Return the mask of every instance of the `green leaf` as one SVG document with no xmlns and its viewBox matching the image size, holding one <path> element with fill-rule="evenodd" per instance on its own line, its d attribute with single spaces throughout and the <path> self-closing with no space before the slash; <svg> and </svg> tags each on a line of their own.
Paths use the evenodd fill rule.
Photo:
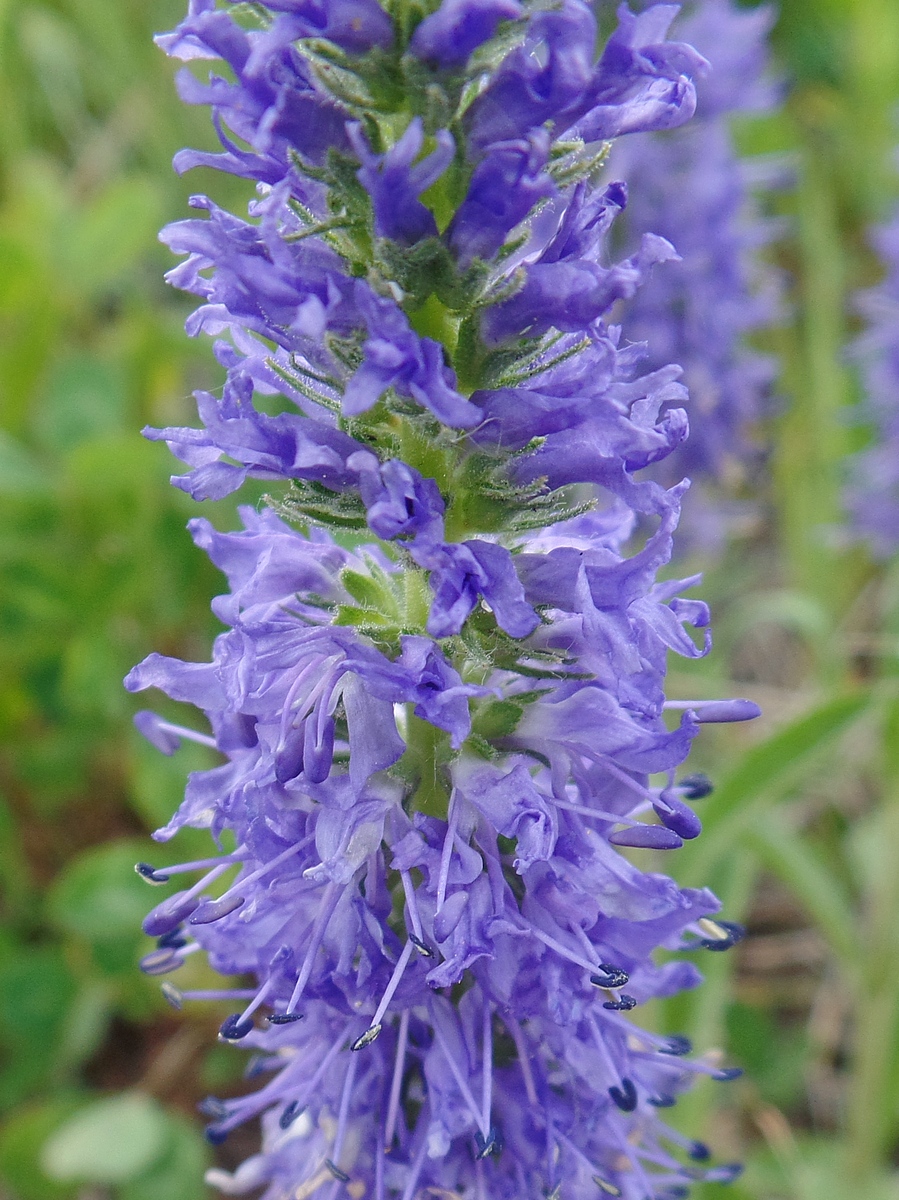
<svg viewBox="0 0 899 1200">
<path fill-rule="evenodd" d="M 784 883 L 802 903 L 845 967 L 857 965 L 861 946 L 851 900 L 840 881 L 800 833 L 790 828 L 780 813 L 768 813 L 764 821 L 746 831 L 747 843 L 757 854 L 763 865 Z"/>
<path fill-rule="evenodd" d="M 37 1105 L 17 1109 L 0 1130 L 0 1180 L 8 1186 L 16 1200 L 65 1200 L 75 1194 L 73 1186 L 49 1179 L 40 1168 L 38 1160 L 43 1146 L 50 1135 L 79 1108 L 79 1099 L 74 1095 L 56 1097 Z"/>
<path fill-rule="evenodd" d="M 61 1181 L 83 1181 L 104 1184 L 122 1183 L 137 1178 L 162 1159 L 171 1146 L 171 1130 L 164 1111 L 154 1099 L 138 1092 L 97 1100 L 83 1108 L 52 1134 L 44 1146 L 40 1158 L 41 1167 L 50 1178 Z"/>
<path fill-rule="evenodd" d="M 169 1113 L 170 1143 L 168 1152 L 145 1173 L 124 1186 L 120 1194 L 120 1200 L 196 1200 L 204 1194 L 204 1174 L 210 1162 L 209 1148 L 199 1130 L 185 1120 L 175 1118 Z"/>
<path fill-rule="evenodd" d="M 57 927 L 81 936 L 98 948 L 112 947 L 120 952 L 121 968 L 127 968 L 133 957 L 140 934 L 140 924 L 147 912 L 165 893 L 157 892 L 152 895 L 134 870 L 134 864 L 152 854 L 152 842 L 135 840 L 113 842 L 84 852 L 74 859 L 52 885 L 48 898 L 48 914 Z"/>
</svg>

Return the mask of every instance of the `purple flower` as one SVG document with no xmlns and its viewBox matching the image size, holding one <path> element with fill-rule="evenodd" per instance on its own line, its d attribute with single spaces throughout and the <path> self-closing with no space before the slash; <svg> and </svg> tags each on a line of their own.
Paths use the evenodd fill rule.
<svg viewBox="0 0 899 1200">
<path fill-rule="evenodd" d="M 522 15 L 522 7 L 518 0 L 443 0 L 438 9 L 425 18 L 417 27 L 411 40 L 410 48 L 420 59 L 433 62 L 443 68 L 451 68 L 462 64 L 476 48 L 492 37 L 500 21 L 515 19 Z"/>
<path fill-rule="evenodd" d="M 349 126 L 348 131 L 353 148 L 363 165 L 356 174 L 371 197 L 376 235 L 391 239 L 404 246 L 438 233 L 434 215 L 417 198 L 438 179 L 452 160 L 454 153 L 453 140 L 446 130 L 439 130 L 436 136 L 437 149 L 419 161 L 424 139 L 423 127 L 420 118 L 415 118 L 395 145 L 384 155 L 373 154 L 358 123 Z"/>
<path fill-rule="evenodd" d="M 718 900 L 630 862 L 619 848 L 675 849 L 702 829 L 692 806 L 712 785 L 680 770 L 703 723 L 755 716 L 750 700 L 669 701 L 664 690 L 668 652 L 699 658 L 709 648 L 706 605 L 682 596 L 698 579 L 657 581 L 670 560 L 686 482 L 667 488 L 640 473 L 669 456 L 688 432 L 679 370 L 604 322 L 675 251 L 648 229 L 634 254 L 617 263 L 608 245 L 627 196 L 622 184 L 588 187 L 597 165 L 586 143 L 636 129 L 665 129 L 689 117 L 704 60 L 690 46 L 666 41 L 672 6 L 620 12 L 618 28 L 596 61 L 594 15 L 582 0 L 530 11 L 513 0 L 446 0 L 416 24 L 367 0 L 279 0 L 256 6 L 259 27 L 249 32 L 208 0 L 198 0 L 165 47 L 179 58 L 222 57 L 230 78 L 182 84 L 188 98 L 210 104 L 226 152 L 180 158 L 180 166 L 212 163 L 258 183 L 247 221 L 195 197 L 203 216 L 168 227 L 163 238 L 184 259 L 168 278 L 201 299 L 187 332 L 211 334 L 227 380 L 221 396 L 197 394 L 202 428 L 154 430 L 190 468 L 173 482 L 196 498 L 227 496 L 250 477 L 293 484 L 281 507 L 304 527 L 244 507 L 242 531 L 223 533 L 197 518 L 191 533 L 228 580 L 212 609 L 225 625 L 205 663 L 151 654 L 127 676 L 131 692 L 155 688 L 203 713 L 204 731 L 139 712 L 137 727 L 166 754 L 191 738 L 220 752 L 220 764 L 190 776 L 181 809 L 155 837 L 165 843 L 185 826 L 209 830 L 216 844 L 208 859 L 136 867 L 152 885 L 188 878 L 147 915 L 146 973 L 169 976 L 195 953 L 232 981 L 212 990 L 162 985 L 175 1008 L 196 999 L 228 1001 L 219 1037 L 257 1050 L 255 1090 L 203 1103 L 212 1143 L 260 1116 L 263 1147 L 232 1174 L 216 1168 L 207 1178 L 225 1193 L 332 1200 L 348 1197 L 617 1195 L 627 1200 L 670 1200 L 695 1181 L 735 1178 L 736 1167 L 695 1165 L 709 1157 L 660 1118 L 698 1073 L 731 1076 L 689 1056 L 685 1039 L 646 1033 L 628 1013 L 700 981 L 691 962 L 655 962 L 656 951 L 720 949 L 737 941 L 738 926 L 713 922 Z"/>
<path fill-rule="evenodd" d="M 866 320 L 866 327 L 851 349 L 853 359 L 860 365 L 865 391 L 859 417 L 872 427 L 873 435 L 870 445 L 850 461 L 849 480 L 846 495 L 847 506 L 854 531 L 866 539 L 879 557 L 888 557 L 899 545 L 899 408 L 895 398 L 899 375 L 899 336 L 896 331 L 899 314 L 899 218 L 894 217 L 890 223 L 874 231 L 871 239 L 887 273 L 881 284 L 859 295 L 858 306 Z"/>
</svg>

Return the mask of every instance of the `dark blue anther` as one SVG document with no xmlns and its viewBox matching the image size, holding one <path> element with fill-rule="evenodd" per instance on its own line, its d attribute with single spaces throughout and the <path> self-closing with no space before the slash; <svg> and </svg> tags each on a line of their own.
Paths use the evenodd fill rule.
<svg viewBox="0 0 899 1200">
<path fill-rule="evenodd" d="M 707 1182 L 725 1183 L 729 1183 L 733 1182 L 743 1174 L 744 1168 L 741 1163 L 731 1163 L 729 1164 L 722 1164 L 706 1172 L 703 1177 Z"/>
<path fill-rule="evenodd" d="M 717 1081 L 731 1081 L 741 1077 L 744 1073 L 742 1068 L 733 1067 L 731 1068 L 724 1068 L 713 1073 L 711 1078 Z"/>
<path fill-rule="evenodd" d="M 157 947 L 164 948 L 178 949 L 188 945 L 188 940 L 184 935 L 180 926 L 173 930 L 169 933 L 162 936 L 157 939 Z"/>
<path fill-rule="evenodd" d="M 244 1020 L 239 1012 L 228 1016 L 221 1024 L 219 1034 L 222 1039 L 230 1041 L 240 1040 L 248 1035 L 254 1028 L 253 1020 L 248 1019 Z"/>
<path fill-rule="evenodd" d="M 286 1130 L 305 1110 L 305 1106 L 301 1106 L 295 1101 L 291 1101 L 284 1108 L 279 1118 L 279 1125 L 282 1130 Z"/>
<path fill-rule="evenodd" d="M 688 1151 L 688 1156 L 691 1160 L 699 1162 L 707 1161 L 711 1156 L 711 1152 L 708 1146 L 699 1141 L 694 1141 Z"/>
<path fill-rule="evenodd" d="M 501 1153 L 503 1146 L 501 1137 L 496 1127 L 491 1127 L 488 1132 L 486 1139 L 478 1130 L 475 1134 L 475 1140 L 477 1149 L 476 1158 L 482 1160 L 492 1155 L 497 1156 Z"/>
<path fill-rule="evenodd" d="M 705 773 L 694 773 L 684 777 L 677 785 L 687 799 L 692 800 L 704 799 L 714 791 L 714 785 Z"/>
<path fill-rule="evenodd" d="M 613 1085 L 608 1090 L 610 1096 L 618 1108 L 624 1112 L 632 1112 L 636 1109 L 638 1097 L 636 1089 L 632 1081 L 628 1077 L 623 1077 L 621 1089 Z"/>
<path fill-rule="evenodd" d="M 423 956 L 430 958 L 434 958 L 434 952 L 423 940 L 410 932 L 409 939 L 413 945 Z"/>
<path fill-rule="evenodd" d="M 350 1176 L 330 1160 L 326 1158 L 324 1161 L 324 1165 L 335 1179 L 345 1183 L 350 1181 Z"/>
<path fill-rule="evenodd" d="M 617 1000 L 604 1002 L 602 1006 L 604 1009 L 612 1011 L 629 1011 L 637 1006 L 637 1000 L 628 994 L 622 993 Z"/>
<path fill-rule="evenodd" d="M 270 1014 L 267 1019 L 270 1025 L 285 1025 L 294 1023 L 302 1019 L 304 1014 L 297 1012 L 292 1013 L 274 1014 Z"/>
<path fill-rule="evenodd" d="M 667 1038 L 667 1043 L 658 1048 L 659 1053 L 680 1057 L 691 1053 L 693 1048 L 690 1039 L 683 1035 L 673 1035 Z"/>
<path fill-rule="evenodd" d="M 647 1102 L 652 1106 L 658 1108 L 668 1108 L 673 1107 L 677 1104 L 675 1097 L 665 1094 L 647 1097 Z"/>
<path fill-rule="evenodd" d="M 144 879 L 148 882 L 155 885 L 163 884 L 169 881 L 170 876 L 162 872 L 157 871 L 152 865 L 142 862 L 135 864 L 135 871 Z"/>
<path fill-rule="evenodd" d="M 224 1130 L 219 1127 L 214 1125 L 207 1126 L 204 1132 L 206 1140 L 213 1145 L 220 1145 L 225 1141 L 228 1135 L 229 1130 Z"/>
<path fill-rule="evenodd" d="M 624 987 L 629 982 L 629 974 L 622 969 L 611 964 L 599 963 L 599 969 L 603 974 L 594 974 L 590 976 L 590 982 L 598 987 L 613 989 Z"/>
<path fill-rule="evenodd" d="M 718 952 L 725 951 L 731 948 L 745 937 L 745 927 L 737 923 L 717 920 L 713 923 L 722 930 L 726 936 L 722 938 L 709 937 L 700 940 L 700 946 L 708 950 Z"/>
</svg>

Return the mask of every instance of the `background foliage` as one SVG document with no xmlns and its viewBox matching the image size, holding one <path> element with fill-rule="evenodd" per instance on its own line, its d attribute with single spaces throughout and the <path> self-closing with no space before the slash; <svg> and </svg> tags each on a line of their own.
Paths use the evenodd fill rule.
<svg viewBox="0 0 899 1200">
<path fill-rule="evenodd" d="M 137 859 L 161 860 L 148 835 L 178 804 L 186 771 L 203 764 L 198 747 L 166 760 L 133 733 L 121 676 L 150 650 L 201 658 L 217 628 L 207 606 L 219 580 L 184 532 L 193 505 L 167 483 L 171 460 L 136 436 L 141 425 L 191 423 L 191 390 L 220 382 L 208 348 L 183 337 L 184 303 L 160 281 L 168 259 L 154 239 L 161 223 L 185 214 L 187 194 L 209 186 L 223 203 L 241 204 L 241 185 L 173 177 L 168 164 L 177 147 L 211 144 L 205 115 L 185 110 L 175 99 L 170 68 L 150 39 L 181 16 L 180 0 L 0 0 L 0 740 L 0 1195 L 6 1200 L 193 1200 L 204 1195 L 202 1176 L 211 1154 L 198 1132 L 194 1105 L 206 1091 L 240 1090 L 241 1052 L 209 1047 L 222 1014 L 213 1004 L 179 1016 L 134 966 L 143 944 L 138 923 L 154 898 L 131 869 Z M 790 286 L 788 319 L 766 346 L 782 358 L 782 410 L 768 433 L 774 449 L 756 520 L 708 571 L 704 592 L 715 604 L 717 648 L 709 661 L 674 667 L 673 689 L 683 696 L 748 693 L 766 708 L 758 728 L 705 731 L 697 756 L 719 786 L 704 804 L 705 836 L 662 864 L 684 883 L 710 883 L 753 935 L 733 953 L 703 958 L 707 985 L 653 1015 L 660 1025 L 690 1034 L 701 1050 L 719 1046 L 748 1073 L 739 1083 L 700 1086 L 682 1105 L 681 1124 L 749 1165 L 731 1200 L 837 1200 L 850 1185 L 864 1200 L 896 1200 L 899 1188 L 899 564 L 874 564 L 840 532 L 842 462 L 868 435 L 850 416 L 858 386 L 842 350 L 855 328 L 851 293 L 880 277 L 864 231 L 899 199 L 894 160 L 899 72 L 899 9 L 894 0 L 785 0 L 774 40 L 790 89 L 784 112 L 738 129 L 746 153 L 787 153 L 797 185 L 779 199 L 786 231 L 774 250 Z M 223 528 L 233 516 L 223 503 L 206 511 Z M 238 1162 L 252 1142 L 231 1149 Z"/>
</svg>

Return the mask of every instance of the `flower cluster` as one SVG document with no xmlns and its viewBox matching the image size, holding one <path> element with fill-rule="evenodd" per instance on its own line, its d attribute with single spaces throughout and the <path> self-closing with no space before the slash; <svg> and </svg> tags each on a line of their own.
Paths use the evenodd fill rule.
<svg viewBox="0 0 899 1200">
<path fill-rule="evenodd" d="M 772 360 L 747 346 L 746 334 L 772 325 L 780 310 L 779 277 L 761 261 L 759 251 L 776 232 L 777 224 L 759 213 L 759 194 L 781 185 L 784 170 L 777 161 L 740 159 L 730 126 L 734 117 L 772 110 L 779 98 L 768 64 L 767 35 L 775 15 L 771 8 L 740 9 L 730 0 L 696 0 L 678 24 L 679 32 L 708 58 L 713 68 L 699 83 L 696 117 L 687 126 L 663 137 L 650 132 L 617 143 L 611 157 L 612 169 L 629 183 L 631 199 L 626 222 L 632 238 L 649 229 L 673 241 L 681 258 L 670 269 L 656 274 L 627 306 L 626 323 L 630 335 L 647 338 L 653 364 L 680 363 L 691 396 L 692 436 L 668 462 L 662 476 L 672 481 L 685 472 L 701 483 L 735 485 L 746 478 L 747 467 L 759 461 L 760 447 L 753 439 L 753 428 L 766 413 L 775 367 Z"/>
<path fill-rule="evenodd" d="M 853 348 L 853 355 L 862 367 L 865 398 L 862 407 L 863 419 L 873 427 L 876 439 L 851 462 L 847 504 L 854 530 L 869 542 L 875 553 L 886 558 L 899 549 L 899 405 L 896 398 L 899 385 L 899 216 L 895 216 L 890 223 L 874 232 L 872 240 L 886 270 L 886 276 L 880 285 L 859 296 L 859 306 L 867 326 Z"/>
<path fill-rule="evenodd" d="M 209 829 L 220 850 L 204 861 L 137 868 L 151 884 L 196 873 L 196 883 L 163 899 L 143 924 L 158 945 L 142 960 L 148 974 L 168 975 L 198 951 L 240 986 L 198 992 L 163 984 L 171 1004 L 212 998 L 244 1002 L 222 1022 L 221 1038 L 258 1049 L 249 1072 L 267 1080 L 241 1099 L 205 1101 L 212 1142 L 261 1114 L 264 1145 L 234 1173 L 209 1172 L 227 1195 L 262 1189 L 265 1199 L 570 1196 L 674 1200 L 694 1181 L 736 1177 L 659 1117 L 698 1073 L 732 1078 L 713 1057 L 690 1059 L 686 1039 L 647 1033 L 624 1014 L 699 981 L 692 962 L 655 960 L 655 950 L 726 949 L 740 937 L 712 894 L 639 869 L 619 848 L 674 849 L 701 832 L 692 804 L 711 789 L 703 775 L 677 774 L 702 723 L 755 717 L 751 701 L 666 701 L 667 652 L 696 657 L 708 650 L 707 607 L 682 595 L 697 579 L 662 581 L 686 484 L 667 488 L 637 473 L 670 454 L 688 432 L 678 367 L 645 368 L 646 351 L 604 320 L 673 249 L 649 232 L 626 260 L 609 262 L 609 233 L 627 198 L 621 183 L 594 184 L 613 136 L 675 126 L 691 116 L 703 60 L 689 45 L 665 40 L 674 7 L 619 13 L 617 27 L 597 60 L 595 17 L 582 0 L 547 7 L 510 0 L 448 0 L 425 9 L 365 0 L 277 0 L 218 9 L 214 0 L 192 0 L 189 17 L 160 43 L 179 59 L 224 59 L 228 75 L 179 78 L 185 100 L 211 105 L 222 153 L 182 152 L 177 166 L 213 165 L 257 183 L 246 222 L 196 196 L 199 217 L 168 227 L 163 240 L 185 258 L 169 279 L 202 299 L 188 331 L 211 333 L 228 378 L 221 396 L 198 395 L 202 427 L 154 430 L 191 469 L 173 482 L 199 499 L 230 494 L 249 476 L 284 483 L 278 511 L 242 509 L 243 530 L 224 534 L 197 518 L 192 536 L 228 578 L 229 591 L 212 606 L 225 627 L 207 664 L 151 655 L 127 677 L 131 691 L 155 687 L 205 713 L 210 735 L 139 712 L 137 726 L 167 754 L 186 736 L 217 748 L 222 764 L 190 777 L 183 806 L 156 838 L 165 842 L 185 826 Z"/>
</svg>

